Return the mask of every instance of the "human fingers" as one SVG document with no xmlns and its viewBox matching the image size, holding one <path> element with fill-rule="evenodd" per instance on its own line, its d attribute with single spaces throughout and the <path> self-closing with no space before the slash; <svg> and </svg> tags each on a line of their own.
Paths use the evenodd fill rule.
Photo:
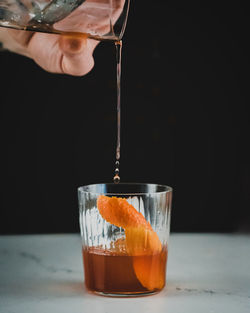
<svg viewBox="0 0 250 313">
<path fill-rule="evenodd" d="M 83 35 L 79 37 L 71 37 L 73 36 L 61 36 L 59 40 L 59 47 L 62 53 L 61 63 L 60 66 L 63 73 L 72 75 L 77 76 L 82 76 L 87 74 L 92 69 L 94 65 L 94 61 L 93 54 L 94 50 L 98 44 L 98 41 L 90 39 Z"/>
</svg>

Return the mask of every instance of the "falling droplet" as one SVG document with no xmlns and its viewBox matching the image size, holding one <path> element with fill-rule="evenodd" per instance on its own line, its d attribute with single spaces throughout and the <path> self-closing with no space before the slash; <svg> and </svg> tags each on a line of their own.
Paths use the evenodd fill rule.
<svg viewBox="0 0 250 313">
<path fill-rule="evenodd" d="M 113 179 L 114 183 L 117 184 L 120 182 L 120 176 L 116 174 Z"/>
</svg>

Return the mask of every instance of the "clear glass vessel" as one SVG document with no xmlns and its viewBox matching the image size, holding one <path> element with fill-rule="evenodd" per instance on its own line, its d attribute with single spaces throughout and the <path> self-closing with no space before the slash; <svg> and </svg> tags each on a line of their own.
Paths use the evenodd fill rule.
<svg viewBox="0 0 250 313">
<path fill-rule="evenodd" d="M 124 32 L 127 20 L 130 0 L 0 0 L 0 26 L 33 31 L 61 34 L 84 34 L 91 38 L 99 40 L 120 40 Z"/>
<path fill-rule="evenodd" d="M 78 192 L 82 246 L 85 280 L 86 287 L 89 291 L 103 295 L 112 296 L 135 296 L 152 294 L 158 292 L 164 288 L 165 284 L 170 228 L 170 221 L 172 197 L 172 188 L 164 185 L 132 183 L 120 183 L 118 184 L 98 184 L 79 187 Z"/>
</svg>

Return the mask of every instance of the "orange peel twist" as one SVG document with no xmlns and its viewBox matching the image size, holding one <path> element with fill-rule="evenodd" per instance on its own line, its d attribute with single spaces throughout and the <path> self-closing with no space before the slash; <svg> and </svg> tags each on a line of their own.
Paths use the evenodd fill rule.
<svg viewBox="0 0 250 313">
<path fill-rule="evenodd" d="M 149 222 L 147 222 L 143 215 L 139 212 L 124 198 L 113 197 L 109 197 L 102 195 L 100 195 L 97 200 L 97 207 L 102 217 L 108 222 L 118 227 L 124 227 L 126 239 L 126 247 L 128 254 L 134 257 L 133 262 L 134 271 L 138 279 L 143 286 L 149 290 L 162 289 L 165 283 L 165 264 L 164 260 L 161 260 L 163 256 L 162 251 L 162 246 L 158 236 L 151 226 Z M 151 256 L 159 253 L 159 257 L 155 258 L 149 258 L 144 256 Z"/>
</svg>

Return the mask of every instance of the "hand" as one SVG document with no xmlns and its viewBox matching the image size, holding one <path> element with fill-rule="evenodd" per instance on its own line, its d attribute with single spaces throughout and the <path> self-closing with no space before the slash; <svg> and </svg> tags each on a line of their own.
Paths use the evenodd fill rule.
<svg viewBox="0 0 250 313">
<path fill-rule="evenodd" d="M 93 54 L 94 50 L 98 44 L 98 41 L 89 38 L 85 35 L 75 37 L 68 35 L 59 35 L 33 32 L 29 32 L 17 30 L 0 28 L 0 41 L 3 41 L 4 47 L 12 51 L 26 56 L 31 58 L 44 69 L 50 72 L 68 74 L 76 76 L 81 76 L 86 74 L 93 68 L 94 64 Z M 97 34 L 101 36 L 108 33 L 112 33 L 112 28 L 110 28 L 110 20 L 114 24 L 119 17 L 125 4 L 125 0 L 113 0 L 112 5 L 112 11 L 110 11 L 110 0 L 87 0 L 66 17 L 53 25 L 54 28 L 60 31 Z"/>
<path fill-rule="evenodd" d="M 99 41 L 96 41 L 83 36 L 78 38 L 52 34 L 39 33 L 16 30 L 1 29 L 1 33 L 5 32 L 5 36 L 8 40 L 3 40 L 5 48 L 31 58 L 40 66 L 47 71 L 55 73 L 59 73 L 68 74 L 76 76 L 81 76 L 87 74 L 92 69 L 94 65 L 93 52 Z"/>
</svg>

